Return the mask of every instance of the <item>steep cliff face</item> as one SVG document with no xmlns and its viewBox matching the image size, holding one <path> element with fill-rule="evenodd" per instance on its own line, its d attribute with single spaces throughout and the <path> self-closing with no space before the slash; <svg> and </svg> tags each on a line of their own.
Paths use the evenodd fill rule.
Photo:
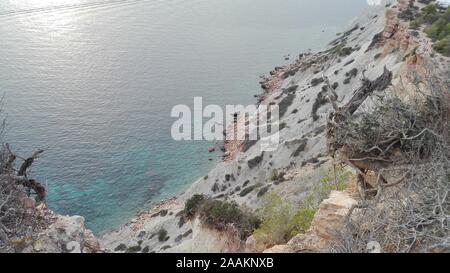
<svg viewBox="0 0 450 273">
<path fill-rule="evenodd" d="M 276 192 L 285 199 L 297 203 L 302 202 L 314 186 L 332 169 L 333 163 L 328 155 L 326 129 L 328 113 L 334 108 L 325 97 L 326 85 L 323 78 L 328 78 L 336 94 L 339 105 L 346 105 L 363 85 L 362 78 L 373 81 L 381 76 L 386 67 L 392 74 L 392 81 L 388 88 L 374 91 L 362 104 L 362 108 L 370 108 L 378 97 L 387 93 L 396 93 L 407 100 L 412 93 L 408 92 L 427 80 L 431 73 L 448 73 L 448 58 L 440 56 L 436 57 L 429 40 L 423 33 L 412 35 L 407 23 L 399 20 L 396 15 L 408 5 L 408 1 L 387 1 L 381 5 L 371 8 L 353 23 L 351 27 L 320 52 L 304 52 L 291 64 L 275 69 L 260 82 L 264 91 L 258 99 L 259 104 L 277 104 L 280 108 L 280 122 L 283 126 L 280 132 L 280 144 L 275 151 L 261 151 L 262 141 L 228 143 L 225 161 L 220 163 L 209 173 L 176 198 L 164 201 L 152 208 L 141 212 L 137 218 L 121 228 L 101 236 L 102 245 L 110 251 L 125 251 L 119 245 L 133 245 L 139 242 L 150 251 L 192 251 L 205 252 L 264 251 L 262 247 L 256 244 L 251 237 L 244 246 L 236 241 L 231 233 L 220 233 L 200 227 L 198 222 L 185 223 L 180 216 L 186 200 L 195 194 L 204 194 L 213 198 L 235 202 L 239 205 L 254 209 L 261 205 L 263 192 Z M 345 215 L 359 199 L 351 192 L 335 192 L 321 205 L 310 230 L 305 234 L 297 236 L 285 246 L 277 246 L 267 251 L 275 252 L 286 251 L 325 251 L 332 241 L 333 230 L 340 228 Z M 169 239 L 161 241 L 155 236 L 161 228 L 168 232 Z M 281 175 L 273 180 L 274 170 Z"/>
</svg>

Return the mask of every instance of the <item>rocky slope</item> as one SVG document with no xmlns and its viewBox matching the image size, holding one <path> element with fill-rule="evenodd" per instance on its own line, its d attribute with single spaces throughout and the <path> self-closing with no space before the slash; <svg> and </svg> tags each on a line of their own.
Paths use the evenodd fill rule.
<svg viewBox="0 0 450 273">
<path fill-rule="evenodd" d="M 322 201 L 309 229 L 305 232 L 294 237 L 285 245 L 266 246 L 258 243 L 252 235 L 244 241 L 233 226 L 220 230 L 205 226 L 197 216 L 188 221 L 182 215 L 186 201 L 195 194 L 203 194 L 214 199 L 235 202 L 241 207 L 256 210 L 262 205 L 264 193 L 273 192 L 295 204 L 303 203 L 324 176 L 330 175 L 336 162 L 329 155 L 329 114 L 333 109 L 327 90 L 331 87 L 336 94 L 335 103 L 342 107 L 359 95 L 365 84 L 369 84 L 371 93 L 358 105 L 358 109 L 369 109 L 387 93 L 394 94 L 406 101 L 415 99 L 415 91 L 429 92 L 426 83 L 434 76 L 449 81 L 449 59 L 433 51 L 431 40 L 420 30 L 411 30 L 406 22 L 398 19 L 398 14 L 411 7 L 411 3 L 422 8 L 427 1 L 391 0 L 370 8 L 323 50 L 318 52 L 304 52 L 291 64 L 276 68 L 260 81 L 263 92 L 258 99 L 259 104 L 277 104 L 280 109 L 280 144 L 276 150 L 270 152 L 261 150 L 262 141 L 225 142 L 224 160 L 180 195 L 160 202 L 149 209 L 143 210 L 130 222 L 116 230 L 104 234 L 97 240 L 91 231 L 85 228 L 83 217 L 58 215 L 47 208 L 41 199 L 45 194 L 45 188 L 35 181 L 26 177 L 27 170 L 43 150 L 36 153 L 24 162 L 19 172 L 10 167 L 16 156 L 9 151 L 1 169 L 0 180 L 0 252 L 68 252 L 72 253 L 115 252 L 325 252 L 335 249 L 338 233 L 349 221 L 348 215 L 364 200 L 356 175 L 351 178 L 350 187 L 343 191 L 332 191 L 328 197 Z M 379 242 L 371 242 L 356 251 L 381 252 Z M 373 188 L 377 187 L 377 180 L 373 173 L 364 174 L 366 184 Z M 428 251 L 450 251 L 450 243 L 442 243 Z M 37 199 L 29 197 L 30 188 L 38 193 Z M 243 123 L 239 117 L 237 126 Z M 443 190 L 449 190 L 447 182 Z"/>
<path fill-rule="evenodd" d="M 44 202 L 40 201 L 33 197 L 28 195 L 29 187 L 16 177 L 10 174 L 2 173 L 0 177 L 0 252 L 31 253 L 93 253 L 102 251 L 99 242 L 92 232 L 86 228 L 84 218 L 80 216 L 65 216 L 57 214 L 47 208 Z"/>
<path fill-rule="evenodd" d="M 259 98 L 259 104 L 279 104 L 281 130 L 279 148 L 272 152 L 261 152 L 261 142 L 235 143 L 226 152 L 226 159 L 179 196 L 163 201 L 151 208 L 143 211 L 129 223 L 118 229 L 101 236 L 101 244 L 109 251 L 125 252 L 215 252 L 264 251 L 249 238 L 246 244 L 240 243 L 230 231 L 226 234 L 203 227 L 199 221 L 185 222 L 180 216 L 186 200 L 195 194 L 201 193 L 217 199 L 232 201 L 254 210 L 260 206 L 262 193 L 269 191 L 277 192 L 282 197 L 295 203 L 301 202 L 316 183 L 331 171 L 333 163 L 327 152 L 327 139 L 325 134 L 327 115 L 333 108 L 325 98 L 323 75 L 329 79 L 338 97 L 339 104 L 343 105 L 351 99 L 357 89 L 361 87 L 361 80 L 363 76 L 372 81 L 381 76 L 385 67 L 393 74 L 391 85 L 387 90 L 376 91 L 362 106 L 370 107 L 371 101 L 384 92 L 399 92 L 402 97 L 409 98 L 408 89 L 414 89 L 421 80 L 427 78 L 431 66 L 436 70 L 432 73 L 444 73 L 448 79 L 449 59 L 433 53 L 430 40 L 420 31 L 412 33 L 407 24 L 397 19 L 397 14 L 408 6 L 409 1 L 387 1 L 381 5 L 370 7 L 348 30 L 341 34 L 322 51 L 302 53 L 292 64 L 277 68 L 261 82 L 264 92 Z M 358 201 L 353 192 L 334 192 L 321 205 L 310 230 L 306 234 L 298 235 L 285 246 L 276 246 L 267 252 L 316 251 L 325 251 L 333 233 L 330 229 L 337 229 L 351 206 Z M 282 175 L 275 181 L 271 178 L 274 169 Z M 157 236 L 163 231 L 167 236 Z"/>
</svg>

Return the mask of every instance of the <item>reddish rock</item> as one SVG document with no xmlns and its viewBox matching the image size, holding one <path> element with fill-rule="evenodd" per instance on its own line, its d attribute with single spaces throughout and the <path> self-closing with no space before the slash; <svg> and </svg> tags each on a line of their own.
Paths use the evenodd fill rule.
<svg viewBox="0 0 450 273">
<path fill-rule="evenodd" d="M 29 197 L 25 197 L 21 199 L 22 205 L 25 209 L 34 209 L 36 206 L 36 202 L 34 198 Z"/>
</svg>

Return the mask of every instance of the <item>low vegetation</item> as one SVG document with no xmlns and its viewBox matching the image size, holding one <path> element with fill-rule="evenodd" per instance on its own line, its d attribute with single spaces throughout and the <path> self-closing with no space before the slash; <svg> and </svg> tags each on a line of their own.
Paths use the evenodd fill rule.
<svg viewBox="0 0 450 273">
<path fill-rule="evenodd" d="M 328 100 L 326 96 L 327 95 L 327 91 L 326 88 L 322 88 L 322 89 L 317 95 L 317 97 L 313 104 L 311 113 L 314 121 L 317 121 L 320 117 L 317 113 L 319 109 L 319 108 L 328 103 Z M 326 87 L 325 85 L 324 87 Z"/>
<path fill-rule="evenodd" d="M 157 232 L 158 238 L 158 240 L 161 242 L 167 241 L 169 238 L 167 230 L 166 230 L 163 228 L 162 228 Z"/>
<path fill-rule="evenodd" d="M 135 245 L 137 246 L 132 246 L 128 248 L 127 248 L 126 252 L 129 253 L 135 253 L 140 252 L 142 248 L 141 247 L 140 245 Z"/>
<path fill-rule="evenodd" d="M 250 193 L 258 186 L 254 185 L 251 185 L 253 186 L 249 186 L 243 189 L 239 194 L 240 197 L 244 197 Z"/>
<path fill-rule="evenodd" d="M 263 152 L 258 156 L 257 156 L 252 159 L 251 159 L 247 162 L 248 166 L 250 169 L 254 168 L 259 165 L 262 161 L 264 156 L 264 152 Z"/>
<path fill-rule="evenodd" d="M 433 47 L 436 51 L 446 56 L 450 56 L 450 7 L 444 8 L 435 3 L 430 3 L 420 10 L 414 6 L 414 1 L 411 1 L 408 9 L 400 13 L 399 18 L 410 21 L 410 27 L 413 29 L 420 29 L 422 26 L 424 31 L 434 42 Z M 428 2 L 434 2 L 433 0 Z"/>
<path fill-rule="evenodd" d="M 308 143 L 307 139 L 301 139 L 301 140 L 298 146 L 294 152 L 293 152 L 291 156 L 294 157 L 296 157 L 300 155 L 300 153 L 302 153 L 305 149 Z"/>
<path fill-rule="evenodd" d="M 282 118 L 285 114 L 290 106 L 291 106 L 293 102 L 296 97 L 296 95 L 291 93 L 286 96 L 286 97 L 282 99 L 278 105 L 279 109 L 279 117 Z"/>
<path fill-rule="evenodd" d="M 304 207 L 317 207 L 323 200 L 327 198 L 332 191 L 341 191 L 345 190 L 348 186 L 352 176 L 354 175 L 351 171 L 343 167 L 338 165 L 332 170 L 323 177 L 317 184 L 313 186 L 308 196 L 304 199 L 303 204 Z"/>
<path fill-rule="evenodd" d="M 258 242 L 268 245 L 284 244 L 297 234 L 306 232 L 310 226 L 317 209 L 304 207 L 298 208 L 288 201 L 284 200 L 278 195 L 275 193 L 271 192 L 264 195 L 264 205 L 259 209 L 258 214 L 262 220 L 262 221 L 258 229 L 256 229 L 253 235 Z"/>
<path fill-rule="evenodd" d="M 271 181 L 277 181 L 279 177 L 279 173 L 277 169 L 273 169 L 272 172 L 271 177 Z"/>
<path fill-rule="evenodd" d="M 329 154 L 340 156 L 335 158 L 363 173 L 374 172 L 377 181 L 367 181 L 363 174 L 358 173 L 356 178 L 360 198 L 358 204 L 351 209 L 347 215 L 344 227 L 340 232 L 334 251 L 343 252 L 366 252 L 369 244 L 379 244 L 381 252 L 446 252 L 450 250 L 449 238 L 450 222 L 450 203 L 448 199 L 450 191 L 450 144 L 448 119 L 450 111 L 447 78 L 438 71 L 426 66 L 430 73 L 419 78 L 421 87 L 406 89 L 402 86 L 394 86 L 385 96 L 373 101 L 371 107 L 360 107 L 363 100 L 357 93 L 344 107 L 335 108 L 327 126 Z M 382 91 L 391 78 L 385 69 L 384 75 L 365 86 L 372 87 L 378 85 L 377 89 Z M 407 99 L 399 95 L 408 93 Z"/>
<path fill-rule="evenodd" d="M 265 195 L 268 191 L 270 189 L 270 185 L 266 186 L 262 188 L 258 191 L 257 197 L 261 197 Z"/>
<path fill-rule="evenodd" d="M 316 186 L 314 186 L 309 195 L 303 201 L 299 206 L 283 199 L 277 194 L 273 192 L 263 194 L 263 205 L 258 211 L 258 215 L 262 221 L 258 229 L 256 229 L 253 235 L 257 241 L 268 246 L 287 243 L 292 238 L 298 234 L 304 233 L 309 229 L 320 204 L 324 199 L 328 197 L 331 191 L 336 190 L 341 191 L 347 188 L 348 184 L 353 173 L 342 167 L 337 167 L 335 171 L 328 174 L 322 178 Z"/>
<path fill-rule="evenodd" d="M 250 211 L 244 208 L 239 207 L 236 203 L 232 203 L 225 201 L 208 198 L 202 195 L 195 195 L 190 199 L 186 201 L 185 208 L 186 215 L 191 218 L 196 216 L 200 218 L 201 222 L 205 225 L 224 232 L 228 227 L 233 227 L 237 229 L 242 240 L 244 240 L 253 233 L 253 231 L 260 225 L 260 220 Z"/>
</svg>

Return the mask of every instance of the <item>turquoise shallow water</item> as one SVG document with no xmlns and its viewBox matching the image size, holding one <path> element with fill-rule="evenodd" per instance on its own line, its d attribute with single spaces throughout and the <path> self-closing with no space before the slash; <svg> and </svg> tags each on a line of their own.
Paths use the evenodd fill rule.
<svg viewBox="0 0 450 273">
<path fill-rule="evenodd" d="M 8 117 L 8 128 L 6 139 L 19 154 L 26 155 L 36 148 L 48 148 L 45 154 L 33 167 L 33 176 L 49 185 L 49 206 L 60 213 L 81 215 L 86 218 L 88 227 L 98 233 L 115 227 L 130 219 L 137 210 L 164 197 L 181 191 L 199 177 L 203 177 L 216 162 L 209 162 L 207 148 L 213 144 L 204 142 L 175 142 L 170 139 L 170 127 L 174 119 L 170 118 L 170 109 L 177 104 L 192 104 L 194 96 L 202 96 L 205 104 L 212 103 L 221 105 L 254 102 L 253 94 L 259 93 L 258 76 L 283 63 L 285 54 L 295 55 L 308 48 L 317 49 L 326 44 L 367 6 L 364 0 L 160 0 L 112 1 L 40 0 L 18 1 L 9 0 L 0 2 L 0 92 L 5 93 L 4 110 Z"/>
</svg>

